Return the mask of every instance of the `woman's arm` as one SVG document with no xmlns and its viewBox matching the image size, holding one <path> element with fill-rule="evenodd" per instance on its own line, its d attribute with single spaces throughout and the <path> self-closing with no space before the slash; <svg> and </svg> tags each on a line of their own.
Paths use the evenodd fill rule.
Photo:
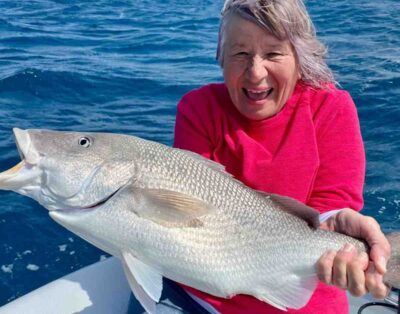
<svg viewBox="0 0 400 314">
<path fill-rule="evenodd" d="M 317 136 L 320 161 L 320 167 L 315 180 L 313 190 L 307 204 L 323 212 L 332 209 L 345 208 L 322 224 L 322 228 L 343 233 L 358 238 L 366 240 L 371 249 L 370 254 L 358 254 L 353 246 L 347 245 L 337 252 L 329 251 L 323 255 L 319 261 L 317 268 L 318 275 L 321 281 L 348 290 L 354 295 L 359 296 L 369 292 L 378 299 L 386 296 L 388 290 L 382 281 L 382 275 L 384 274 L 387 260 L 390 255 L 390 247 L 379 226 L 373 218 L 364 216 L 354 210 L 360 211 L 364 202 L 362 197 L 365 172 L 365 155 L 355 105 L 347 93 L 343 92 L 330 104 L 330 108 L 324 112 L 320 112 L 321 116 L 316 121 Z"/>
<path fill-rule="evenodd" d="M 314 120 L 320 165 L 316 175 L 312 190 L 307 201 L 308 206 L 318 209 L 321 213 L 333 209 L 350 208 L 360 211 L 363 206 L 363 189 L 365 174 L 365 153 L 356 108 L 349 94 L 343 91 L 338 91 L 336 97 L 330 96 L 315 114 Z"/>
</svg>

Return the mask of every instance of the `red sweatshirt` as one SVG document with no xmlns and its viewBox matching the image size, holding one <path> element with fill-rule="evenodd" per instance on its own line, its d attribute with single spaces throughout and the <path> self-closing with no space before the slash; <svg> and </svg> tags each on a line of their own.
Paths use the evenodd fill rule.
<svg viewBox="0 0 400 314">
<path fill-rule="evenodd" d="M 348 93 L 332 86 L 324 91 L 299 83 L 283 108 L 276 116 L 260 121 L 253 121 L 246 118 L 239 113 L 231 101 L 226 86 L 222 84 L 210 84 L 185 94 L 178 106 L 176 121 L 174 146 L 196 152 L 225 166 L 227 171 L 250 187 L 258 190 L 290 196 L 322 212 L 347 207 L 360 211 L 363 205 L 362 193 L 365 173 L 365 156 L 356 109 L 352 100 Z M 285 313 L 269 305 L 250 296 L 238 295 L 230 299 L 218 298 L 188 287 L 190 292 L 211 304 L 218 312 L 233 314 L 239 313 L 270 314 Z M 290 310 L 286 313 L 317 314 L 342 314 L 348 312 L 347 298 L 344 291 L 320 283 L 308 304 L 300 310 Z"/>
</svg>

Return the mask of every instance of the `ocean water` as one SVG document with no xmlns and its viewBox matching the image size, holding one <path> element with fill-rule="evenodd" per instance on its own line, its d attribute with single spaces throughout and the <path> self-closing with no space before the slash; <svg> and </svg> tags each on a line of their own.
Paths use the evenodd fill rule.
<svg viewBox="0 0 400 314">
<path fill-rule="evenodd" d="M 171 145 L 176 103 L 184 93 L 206 83 L 220 81 L 222 77 L 215 59 L 219 15 L 223 0 L 109 1 L 35 0 L 31 1 L 0 1 L 0 147 L 0 170 L 5 170 L 20 161 L 11 134 L 11 127 L 118 132 L 136 135 Z M 365 213 L 374 216 L 386 231 L 400 229 L 400 110 L 398 102 L 400 94 L 400 2 L 396 0 L 348 0 L 324 1 L 310 0 L 306 3 L 322 41 L 329 47 L 329 63 L 342 87 L 351 93 L 357 105 L 367 152 L 367 174 L 365 190 Z M 46 210 L 29 199 L 10 192 L 0 191 L 0 306 L 54 279 L 102 259 L 108 256 L 50 220 Z"/>
</svg>

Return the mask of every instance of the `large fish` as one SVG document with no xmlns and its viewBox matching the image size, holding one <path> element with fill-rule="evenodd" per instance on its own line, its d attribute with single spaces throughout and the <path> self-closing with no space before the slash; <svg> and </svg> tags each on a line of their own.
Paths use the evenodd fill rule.
<svg viewBox="0 0 400 314">
<path fill-rule="evenodd" d="M 220 297 L 228 298 L 237 294 L 249 294 L 280 309 L 304 307 L 318 283 L 314 264 L 327 249 L 339 249 L 346 243 L 352 243 L 360 250 L 368 250 L 363 242 L 343 235 L 318 229 L 318 212 L 292 199 L 258 192 L 247 187 L 225 172 L 223 167 L 196 154 L 131 136 L 102 133 L 59 132 L 44 130 L 26 130 L 14 129 L 14 135 L 22 160 L 17 166 L 0 174 L 0 189 L 11 190 L 33 198 L 50 211 L 50 215 L 54 220 L 91 243 L 121 260 L 133 293 L 149 313 L 155 312 L 155 303 L 160 299 L 162 288 L 162 276 Z M 399 250 L 395 247 L 385 279 L 388 284 L 399 287 L 398 259 Z M 393 245 L 399 237 L 396 233 L 389 238 Z"/>
</svg>

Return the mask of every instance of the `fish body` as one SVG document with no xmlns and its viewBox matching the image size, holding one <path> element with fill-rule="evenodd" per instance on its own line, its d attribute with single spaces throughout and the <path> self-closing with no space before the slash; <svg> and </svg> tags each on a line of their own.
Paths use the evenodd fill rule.
<svg viewBox="0 0 400 314">
<path fill-rule="evenodd" d="M 362 241 L 340 234 L 316 228 L 319 213 L 290 198 L 258 192 L 246 186 L 224 171 L 223 167 L 196 154 L 132 136 L 104 133 L 87 133 L 13 129 L 22 160 L 20 165 L 0 175 L 0 189 L 9 189 L 33 198 L 50 211 L 50 215 L 54 220 L 99 248 L 117 257 L 121 260 L 133 292 L 148 312 L 155 312 L 154 302 L 160 299 L 163 276 L 219 297 L 228 298 L 238 294 L 249 294 L 280 309 L 304 307 L 318 283 L 314 264 L 327 249 L 339 249 L 346 243 L 353 243 L 361 252 L 368 249 Z"/>
</svg>

